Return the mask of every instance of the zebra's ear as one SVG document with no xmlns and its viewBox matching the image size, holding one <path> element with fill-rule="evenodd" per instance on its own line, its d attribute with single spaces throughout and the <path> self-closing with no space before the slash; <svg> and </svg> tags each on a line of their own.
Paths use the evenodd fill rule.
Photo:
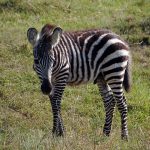
<svg viewBox="0 0 150 150">
<path fill-rule="evenodd" d="M 29 28 L 27 31 L 27 37 L 29 42 L 34 46 L 35 45 L 38 33 L 38 31 L 34 28 Z"/>
<path fill-rule="evenodd" d="M 57 45 L 59 41 L 63 31 L 60 27 L 55 27 L 57 28 L 54 28 L 53 32 L 52 30 L 51 40 L 52 44 L 51 42 L 52 46 L 53 46 Z"/>
</svg>

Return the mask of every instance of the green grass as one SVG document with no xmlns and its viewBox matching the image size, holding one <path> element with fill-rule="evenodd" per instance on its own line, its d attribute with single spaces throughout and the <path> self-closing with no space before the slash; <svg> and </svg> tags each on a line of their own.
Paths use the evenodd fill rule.
<svg viewBox="0 0 150 150">
<path fill-rule="evenodd" d="M 149 12 L 150 5 L 149 0 L 127 0 L 129 1 L 118 0 L 114 1 L 110 0 L 61 0 L 54 1 L 50 0 L 34 0 L 30 1 L 22 0 L 0 0 L 0 87 L 0 149 L 10 149 L 27 150 L 32 149 L 71 150 L 91 150 L 93 149 L 98 150 L 102 149 L 115 150 L 146 150 L 150 149 L 150 124 L 149 126 L 150 117 L 150 46 L 143 46 L 135 45 L 147 37 L 150 43 L 150 10 Z M 62 108 L 62 112 L 64 123 L 66 130 L 66 134 L 65 138 L 53 138 L 51 134 L 52 124 L 52 115 L 49 100 L 46 96 L 43 96 L 40 90 L 40 84 L 38 79 L 32 68 L 33 60 L 32 49 L 26 38 L 26 32 L 28 28 L 33 26 L 40 30 L 41 27 L 48 22 L 59 25 L 65 30 L 77 30 L 91 28 L 108 28 L 119 34 L 132 45 L 131 50 L 133 57 L 133 85 L 132 90 L 127 96 L 129 108 L 128 115 L 129 137 L 129 142 L 120 141 L 120 116 L 116 109 L 113 121 L 113 126 L 110 138 L 107 138 L 102 135 L 102 130 L 104 122 L 104 111 L 103 104 L 96 85 L 89 84 L 76 87 L 67 87 L 63 97 Z"/>
</svg>

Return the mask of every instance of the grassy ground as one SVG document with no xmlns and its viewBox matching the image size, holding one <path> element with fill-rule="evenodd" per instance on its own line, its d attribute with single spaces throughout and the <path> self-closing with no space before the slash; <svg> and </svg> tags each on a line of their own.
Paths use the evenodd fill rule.
<svg viewBox="0 0 150 150">
<path fill-rule="evenodd" d="M 142 46 L 135 44 L 147 39 L 150 41 L 149 37 L 150 33 L 150 5 L 149 0 L 126 0 L 128 1 L 118 0 L 114 1 L 110 0 L 61 0 L 27 0 L 0 0 L 0 87 L 0 149 L 10 149 L 27 150 L 31 149 L 70 150 L 98 150 L 102 149 L 115 150 L 146 150 L 150 149 L 150 125 L 149 127 L 150 118 L 150 46 Z M 131 93 L 126 94 L 128 100 L 129 110 L 128 116 L 129 136 L 129 142 L 120 141 L 120 119 L 119 114 L 116 109 L 113 124 L 112 135 L 108 138 L 102 136 L 102 129 L 104 122 L 104 108 L 96 86 L 90 84 L 77 87 L 67 87 L 63 97 L 62 108 L 62 112 L 66 129 L 66 135 L 64 139 L 60 138 L 54 139 L 51 134 L 52 122 L 52 116 L 51 109 L 48 98 L 40 93 L 40 85 L 38 79 L 32 69 L 33 59 L 31 46 L 27 43 L 26 32 L 29 27 L 33 26 L 39 29 L 47 22 L 60 25 L 65 30 L 76 30 L 88 28 L 108 28 L 124 37 L 131 45 L 131 51 L 133 55 L 133 85 Z"/>
</svg>

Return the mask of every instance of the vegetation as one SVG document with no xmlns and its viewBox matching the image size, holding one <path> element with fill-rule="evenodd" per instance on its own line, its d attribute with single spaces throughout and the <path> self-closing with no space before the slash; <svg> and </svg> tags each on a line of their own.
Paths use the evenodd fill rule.
<svg viewBox="0 0 150 150">
<path fill-rule="evenodd" d="M 0 0 L 0 87 L 0 149 L 6 149 L 27 150 L 31 149 L 70 150 L 99 150 L 104 149 L 113 150 L 146 150 L 150 149 L 150 65 L 150 37 L 150 10 L 149 12 L 150 5 L 149 0 L 114 0 L 116 1 L 108 0 L 51 0 Z M 76 87 L 67 87 L 63 96 L 62 109 L 62 113 L 66 130 L 66 136 L 63 138 L 53 138 L 51 134 L 52 124 L 52 115 L 49 100 L 46 96 L 43 96 L 40 90 L 40 84 L 38 79 L 32 68 L 33 60 L 32 49 L 26 38 L 26 32 L 29 27 L 33 26 L 40 30 L 41 27 L 48 22 L 54 24 L 60 25 L 65 30 L 77 30 L 91 28 L 108 28 L 120 35 L 131 45 L 131 52 L 133 56 L 133 85 L 132 90 L 127 96 L 129 108 L 128 110 L 129 142 L 125 142 L 120 139 L 120 117 L 117 109 L 114 116 L 111 137 L 103 137 L 102 132 L 105 117 L 103 104 L 96 85 L 89 84 Z"/>
</svg>

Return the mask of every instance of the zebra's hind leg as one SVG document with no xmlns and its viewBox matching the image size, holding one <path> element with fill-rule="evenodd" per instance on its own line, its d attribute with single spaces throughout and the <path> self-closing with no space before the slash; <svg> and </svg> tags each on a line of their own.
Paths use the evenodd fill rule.
<svg viewBox="0 0 150 150">
<path fill-rule="evenodd" d="M 109 136 L 111 129 L 112 122 L 113 116 L 115 105 L 115 100 L 113 96 L 113 94 L 108 84 L 103 80 L 98 80 L 97 82 L 100 93 L 100 94 L 102 97 L 104 104 L 106 114 L 105 118 L 105 122 L 103 130 L 104 135 Z"/>
<path fill-rule="evenodd" d="M 118 109 L 120 113 L 121 117 L 121 135 L 122 139 L 128 140 L 126 139 L 128 139 L 128 135 L 127 122 L 127 106 L 126 99 L 124 95 L 122 84 L 121 80 L 120 82 L 114 80 L 111 84 L 110 82 L 109 85 L 112 91 L 116 101 Z"/>
</svg>

